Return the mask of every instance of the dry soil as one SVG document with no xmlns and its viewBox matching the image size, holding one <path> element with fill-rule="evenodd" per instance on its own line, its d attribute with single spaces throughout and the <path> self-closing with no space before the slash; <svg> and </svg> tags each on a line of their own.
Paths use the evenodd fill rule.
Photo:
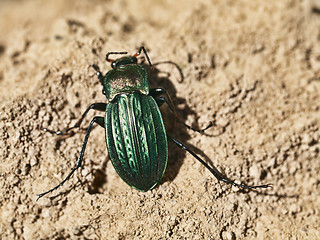
<svg viewBox="0 0 320 240">
<path fill-rule="evenodd" d="M 227 0 L 123 1 L 48 0 L 44 1 L 0 1 L 0 8 L 0 194 L 0 239 L 320 239 L 320 158 L 320 1 L 303 0 Z M 38 194 L 51 188 L 64 179 L 76 162 L 89 121 L 92 117 L 103 113 L 92 112 L 85 120 L 81 129 L 66 137 L 53 136 L 43 131 L 46 127 L 56 130 L 72 126 L 91 103 L 107 101 L 101 93 L 102 88 L 90 64 L 97 64 L 105 74 L 111 67 L 104 59 L 107 51 L 127 51 L 133 55 L 141 45 L 145 45 L 155 68 L 150 70 L 150 87 L 163 87 L 169 91 L 178 114 L 185 123 L 202 129 L 211 121 L 215 125 L 204 134 L 189 130 L 175 121 L 167 107 L 161 107 L 168 133 L 184 142 L 208 162 L 230 178 L 246 184 L 273 183 L 273 188 L 254 191 L 242 190 L 217 181 L 196 159 L 170 143 L 169 163 L 164 177 L 156 188 L 146 193 L 136 191 L 123 182 L 113 168 L 107 152 L 103 130 L 97 127 L 92 131 L 82 166 L 63 187 L 36 201 Z"/>
</svg>

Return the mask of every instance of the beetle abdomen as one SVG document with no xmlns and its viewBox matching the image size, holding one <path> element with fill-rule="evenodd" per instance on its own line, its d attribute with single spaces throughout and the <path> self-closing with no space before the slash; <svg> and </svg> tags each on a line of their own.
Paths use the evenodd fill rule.
<svg viewBox="0 0 320 240">
<path fill-rule="evenodd" d="M 119 95 L 114 102 L 108 104 L 106 112 L 106 139 L 108 151 L 113 165 L 120 177 L 129 185 L 141 191 L 146 191 L 152 189 L 160 180 L 166 168 L 168 151 L 166 134 L 161 114 L 155 100 L 151 97 L 137 92 L 135 93 Z"/>
</svg>

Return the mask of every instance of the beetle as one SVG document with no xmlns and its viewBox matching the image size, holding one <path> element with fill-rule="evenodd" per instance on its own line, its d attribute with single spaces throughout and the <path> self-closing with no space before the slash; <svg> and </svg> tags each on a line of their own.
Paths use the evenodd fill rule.
<svg viewBox="0 0 320 240">
<path fill-rule="evenodd" d="M 143 52 L 146 59 L 152 68 L 152 65 L 148 55 L 143 45 L 137 53 L 132 56 L 125 56 L 115 59 L 110 59 L 109 56 L 114 54 L 123 55 L 128 52 L 108 52 L 106 56 L 106 61 L 110 62 L 112 69 L 103 75 L 97 65 L 90 65 L 97 71 L 97 76 L 103 87 L 102 93 L 107 97 L 107 103 L 94 103 L 89 106 L 75 125 L 62 131 L 54 131 L 46 128 L 43 130 L 52 134 L 61 135 L 67 134 L 71 130 L 79 127 L 88 112 L 92 109 L 106 112 L 104 117 L 96 116 L 92 119 L 87 129 L 80 153 L 75 166 L 67 176 L 60 184 L 49 190 L 38 195 L 38 199 L 62 186 L 72 175 L 81 166 L 84 154 L 91 130 L 95 123 L 105 129 L 105 136 L 108 152 L 112 163 L 119 176 L 130 186 L 140 191 L 147 191 L 152 189 L 158 184 L 164 173 L 167 165 L 168 157 L 168 139 L 182 149 L 188 152 L 202 164 L 219 180 L 237 187 L 251 189 L 272 187 L 272 184 L 250 186 L 236 183 L 223 176 L 217 169 L 211 167 L 194 152 L 181 142 L 173 137 L 167 134 L 159 108 L 162 104 L 166 103 L 174 114 L 175 118 L 181 123 L 190 129 L 202 133 L 214 124 L 210 124 L 205 128 L 201 130 L 189 126 L 179 119 L 175 113 L 173 105 L 169 95 L 165 89 L 161 88 L 149 89 L 149 81 L 148 74 L 144 66 L 138 63 L 138 56 Z"/>
</svg>

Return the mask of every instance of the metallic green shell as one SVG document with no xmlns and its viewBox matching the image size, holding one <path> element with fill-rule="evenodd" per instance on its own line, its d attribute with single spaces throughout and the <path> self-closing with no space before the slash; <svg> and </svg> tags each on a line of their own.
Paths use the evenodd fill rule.
<svg viewBox="0 0 320 240">
<path fill-rule="evenodd" d="M 109 102 L 113 101 L 116 96 L 123 93 L 131 93 L 137 91 L 143 94 L 147 95 L 149 92 L 148 75 L 146 69 L 142 66 L 135 64 L 126 64 L 128 65 L 123 65 L 109 71 L 105 76 L 103 80 L 103 83 L 105 94 Z"/>
<path fill-rule="evenodd" d="M 114 101 L 108 104 L 105 117 L 106 131 L 106 139 L 108 151 L 113 165 L 118 174 L 127 184 L 136 189 L 142 191 L 147 191 L 153 188 L 160 180 L 163 175 L 166 168 L 168 155 L 167 137 L 161 114 L 155 100 L 150 96 L 136 92 L 134 93 L 117 95 Z"/>
</svg>

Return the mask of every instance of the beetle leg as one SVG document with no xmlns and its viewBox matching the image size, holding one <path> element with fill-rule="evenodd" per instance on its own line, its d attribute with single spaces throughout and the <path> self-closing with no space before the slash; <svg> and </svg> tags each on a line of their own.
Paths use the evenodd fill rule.
<svg viewBox="0 0 320 240">
<path fill-rule="evenodd" d="M 91 64 L 90 66 L 96 71 L 96 74 L 100 82 L 103 83 L 103 77 L 104 79 L 102 72 L 100 70 L 99 66 L 95 64 Z"/>
<path fill-rule="evenodd" d="M 75 128 L 79 128 L 83 120 L 89 111 L 90 110 L 92 109 L 102 111 L 106 111 L 107 104 L 105 103 L 94 103 L 90 105 L 82 115 L 80 119 L 77 121 L 75 125 L 71 127 L 60 131 L 61 130 L 56 131 L 50 130 L 46 128 L 43 129 L 43 130 L 52 134 L 61 135 L 67 134 L 69 131 Z"/>
<path fill-rule="evenodd" d="M 261 185 L 251 186 L 240 184 L 235 183 L 235 182 L 228 179 L 223 176 L 215 167 L 211 167 L 202 159 L 195 153 L 182 143 L 176 139 L 168 135 L 167 136 L 167 137 L 182 149 L 188 152 L 195 158 L 211 172 L 219 181 L 223 181 L 224 182 L 240 188 L 252 189 L 261 188 L 265 188 L 272 187 L 272 184 Z"/>
<path fill-rule="evenodd" d="M 200 133 L 203 133 L 208 129 L 214 126 L 214 122 L 210 122 L 206 128 L 200 129 L 194 128 L 189 125 L 185 124 L 178 116 L 176 112 L 170 96 L 166 90 L 162 88 L 157 88 L 153 89 L 150 89 L 150 93 L 149 93 L 156 101 L 159 107 L 164 103 L 166 103 L 169 107 L 171 111 L 174 115 L 177 121 L 182 124 L 189 129 Z M 161 95 L 165 95 L 167 97 L 165 97 Z"/>
<path fill-rule="evenodd" d="M 85 150 L 88 140 L 90 133 L 92 129 L 93 124 L 96 123 L 101 126 L 104 127 L 105 127 L 104 122 L 104 117 L 96 116 L 91 120 L 91 121 L 87 130 L 82 146 L 78 159 L 75 166 L 69 174 L 60 184 L 53 188 L 43 193 L 39 194 L 37 200 L 47 194 L 55 190 L 64 184 L 72 175 L 77 169 L 81 167 L 82 162 Z"/>
</svg>

